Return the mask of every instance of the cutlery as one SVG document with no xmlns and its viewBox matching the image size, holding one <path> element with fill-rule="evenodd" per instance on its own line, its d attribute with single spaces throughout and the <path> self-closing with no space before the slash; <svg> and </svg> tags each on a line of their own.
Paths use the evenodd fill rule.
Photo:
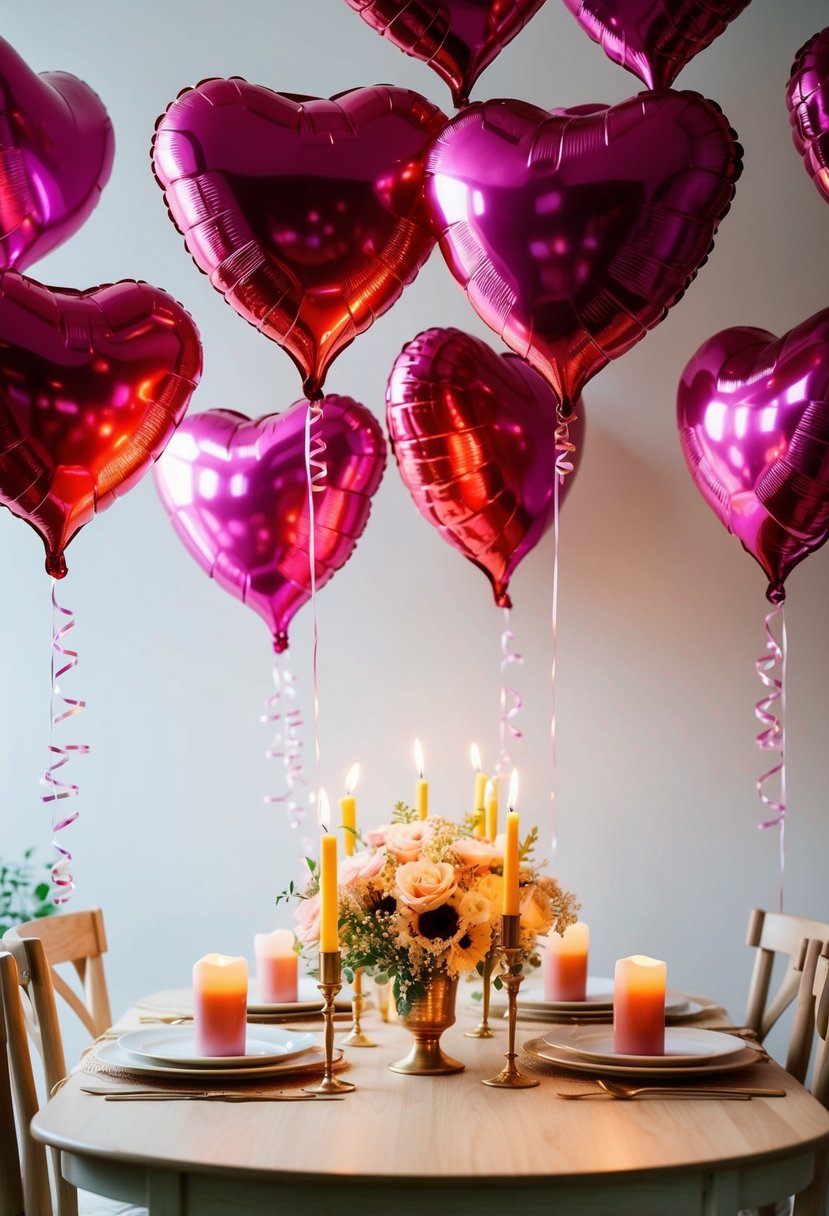
<svg viewBox="0 0 829 1216">
<path fill-rule="evenodd" d="M 82 1092 L 97 1096 L 102 1096 L 108 1101 L 155 1101 L 182 1101 L 195 1100 L 236 1102 L 255 1101 L 282 1101 L 329 1100 L 329 1096 L 314 1093 L 281 1091 L 274 1092 L 258 1091 L 194 1091 L 118 1090 L 94 1087 L 81 1087 Z M 340 1100 L 340 1096 L 335 1095 L 336 1100 Z"/>
<path fill-rule="evenodd" d="M 648 1096 L 667 1098 L 700 1099 L 748 1100 L 754 1097 L 785 1097 L 787 1092 L 783 1089 L 760 1088 L 754 1087 L 726 1088 L 687 1088 L 660 1086 L 633 1086 L 597 1079 L 599 1090 L 616 1099 L 631 1099 Z M 577 1099 L 602 1096 L 602 1092 L 592 1091 L 576 1093 L 564 1093 L 559 1091 L 558 1096 L 568 1099 Z"/>
</svg>

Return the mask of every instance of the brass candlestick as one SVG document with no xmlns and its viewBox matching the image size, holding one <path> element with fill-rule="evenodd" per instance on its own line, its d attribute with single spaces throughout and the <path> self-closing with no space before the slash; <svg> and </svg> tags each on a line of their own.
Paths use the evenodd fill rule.
<svg viewBox="0 0 829 1216">
<path fill-rule="evenodd" d="M 342 986 L 340 956 L 338 951 L 319 951 L 319 989 L 323 996 L 324 1041 L 325 1059 L 323 1079 L 317 1084 L 303 1087 L 307 1092 L 323 1094 L 343 1093 L 353 1091 L 356 1087 L 348 1082 L 343 1081 L 333 1075 L 334 1029 L 334 1000 Z"/>
<path fill-rule="evenodd" d="M 361 1030 L 361 1017 L 364 1004 L 364 998 L 362 988 L 362 972 L 360 968 L 356 968 L 354 972 L 353 988 L 352 1011 L 353 1020 L 350 1032 L 341 1042 L 341 1046 L 367 1048 L 379 1045 Z"/>
<path fill-rule="evenodd" d="M 517 991 L 524 977 L 521 970 L 523 954 L 520 944 L 520 915 L 505 915 L 501 919 L 502 962 L 501 966 L 508 995 L 508 1050 L 505 1054 L 507 1063 L 499 1074 L 483 1081 L 485 1085 L 502 1088 L 527 1088 L 539 1086 L 539 1079 L 524 1076 L 519 1072 L 515 1064 L 516 1055 L 515 1046 Z"/>
<path fill-rule="evenodd" d="M 491 982 L 492 974 L 499 952 L 496 938 L 493 943 L 484 961 L 482 977 L 483 983 L 482 1017 L 477 1027 L 465 1032 L 465 1037 L 482 1038 L 494 1038 L 494 1032 L 488 1022 L 490 1002 Z"/>
</svg>

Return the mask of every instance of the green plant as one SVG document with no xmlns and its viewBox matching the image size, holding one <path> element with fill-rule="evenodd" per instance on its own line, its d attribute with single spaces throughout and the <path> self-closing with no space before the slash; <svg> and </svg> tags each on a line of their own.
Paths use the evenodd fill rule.
<svg viewBox="0 0 829 1216">
<path fill-rule="evenodd" d="M 42 869 L 50 870 L 49 863 L 38 864 L 34 860 L 35 848 L 26 849 L 20 862 L 9 862 L 0 857 L 0 937 L 12 926 L 53 914 L 56 909 L 50 898 L 51 888 L 49 882 L 39 877 Z"/>
</svg>

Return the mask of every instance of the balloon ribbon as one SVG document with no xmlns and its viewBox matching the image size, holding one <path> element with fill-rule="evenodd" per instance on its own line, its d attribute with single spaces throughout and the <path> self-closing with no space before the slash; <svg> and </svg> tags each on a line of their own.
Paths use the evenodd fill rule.
<svg viewBox="0 0 829 1216">
<path fill-rule="evenodd" d="M 566 476 L 573 472 L 574 466 L 572 459 L 575 447 L 569 436 L 569 422 L 574 420 L 572 414 L 566 421 L 561 419 L 557 423 L 555 434 L 554 517 L 554 544 L 551 616 L 551 641 L 552 647 L 551 670 L 551 711 L 550 734 L 551 774 L 550 802 L 551 806 L 551 831 L 550 844 L 552 857 L 556 854 L 558 839 L 556 798 L 557 790 L 557 721 L 556 698 L 557 672 L 560 515 L 560 491 Z"/>
<path fill-rule="evenodd" d="M 274 691 L 266 701 L 266 710 L 260 721 L 274 724 L 275 733 L 266 754 L 269 759 L 282 760 L 285 773 L 285 788 L 284 793 L 264 796 L 266 804 L 285 804 L 291 828 L 299 829 L 304 820 L 307 785 L 303 758 L 301 733 L 303 725 L 302 714 L 297 702 L 295 677 L 289 666 L 289 652 L 274 653 L 273 673 Z"/>
<path fill-rule="evenodd" d="M 305 428 L 305 463 L 308 494 L 310 595 L 313 627 L 312 663 L 313 669 L 314 749 L 315 764 L 314 781 L 315 805 L 319 781 L 320 745 L 320 710 L 318 676 L 318 622 L 316 604 L 316 583 L 315 520 L 314 494 L 324 492 L 327 473 L 327 464 L 324 458 L 326 447 L 323 435 L 323 410 L 321 398 L 315 398 L 308 401 Z"/>
<path fill-rule="evenodd" d="M 508 779 L 514 762 L 511 752 L 511 745 L 523 737 L 516 721 L 522 706 L 522 699 L 516 688 L 510 685 L 510 667 L 523 665 L 523 657 L 513 649 L 515 636 L 510 627 L 510 609 L 503 609 L 504 623 L 500 644 L 501 652 L 500 668 L 501 676 L 499 733 L 499 754 L 495 769 L 496 778 L 504 777 Z"/>
<path fill-rule="evenodd" d="M 778 761 L 757 779 L 756 788 L 761 805 L 772 814 L 757 824 L 760 831 L 779 827 L 779 856 L 780 876 L 779 905 L 782 913 L 784 899 L 786 790 L 785 730 L 787 640 L 784 603 L 780 602 L 766 615 L 764 623 L 766 642 L 765 653 L 755 662 L 756 672 L 767 693 L 755 704 L 755 715 L 763 727 L 755 739 L 759 751 L 773 753 Z M 767 785 L 779 774 L 779 794 L 777 798 L 767 792 Z M 779 643 L 774 631 L 775 620 L 779 616 Z"/>
<path fill-rule="evenodd" d="M 67 697 L 61 691 L 60 680 L 78 665 L 78 653 L 64 644 L 76 624 L 72 610 L 59 604 L 56 595 L 57 580 L 52 579 L 51 597 L 52 609 L 50 719 L 48 751 L 49 762 L 40 782 L 48 789 L 40 798 L 44 804 L 54 804 L 51 825 L 52 845 L 55 857 L 51 870 L 54 904 L 58 906 L 69 902 L 75 889 L 75 881 L 71 869 L 73 857 L 62 834 L 78 817 L 79 811 L 62 811 L 58 809 L 67 799 L 79 796 L 79 786 L 57 773 L 69 763 L 73 755 L 87 755 L 90 749 L 86 744 L 58 744 L 55 739 L 55 731 L 63 722 L 82 712 L 86 707 L 86 700 Z"/>
</svg>

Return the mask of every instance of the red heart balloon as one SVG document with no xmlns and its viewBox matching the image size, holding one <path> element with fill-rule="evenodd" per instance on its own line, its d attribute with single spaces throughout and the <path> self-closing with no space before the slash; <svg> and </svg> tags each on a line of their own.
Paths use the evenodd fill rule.
<svg viewBox="0 0 829 1216">
<path fill-rule="evenodd" d="M 459 107 L 468 104 L 469 94 L 478 77 L 542 6 L 545 0 L 345 0 L 368 25 L 405 53 L 429 65 L 451 89 L 454 106 Z"/>
<path fill-rule="evenodd" d="M 803 160 L 809 175 L 824 198 L 829 202 L 829 26 L 812 37 L 798 52 L 793 65 L 787 90 L 787 100 L 795 145 Z"/>
<path fill-rule="evenodd" d="M 388 427 L 400 474 L 422 515 L 436 528 L 440 535 L 489 577 L 497 606 L 512 607 L 507 588 L 513 571 L 554 522 L 556 397 L 541 376 L 514 354 L 496 355 L 484 342 L 458 330 L 433 328 L 420 334 L 403 348 L 390 373 L 386 395 Z M 580 416 L 569 434 L 580 454 L 584 432 Z M 563 502 L 575 472 L 567 474 L 560 491 Z"/>
<path fill-rule="evenodd" d="M 203 570 L 229 593 L 256 611 L 268 624 L 277 653 L 287 649 L 289 621 L 311 597 L 308 497 L 305 458 L 306 401 L 298 401 L 283 413 L 252 420 L 234 411 L 210 410 L 187 418 L 154 471 L 157 488 L 179 538 Z M 380 426 L 366 408 L 348 397 L 328 396 L 322 400 L 321 436 L 326 444 L 324 489 L 314 495 L 315 587 L 322 588 L 351 555 L 368 521 L 373 495 L 381 481 L 386 459 L 386 446 Z"/>
<path fill-rule="evenodd" d="M 566 5 L 592 39 L 600 44 L 608 57 L 639 77 L 649 90 L 668 89 L 676 77 L 692 58 L 712 43 L 747 6 L 750 0 L 564 0 Z"/>
<path fill-rule="evenodd" d="M 686 366 L 679 386 L 677 412 L 682 449 L 697 488 L 724 526 L 737 537 L 769 577 L 768 598 L 776 604 L 784 599 L 784 582 L 793 568 L 829 537 L 829 309 L 824 309 L 780 338 L 760 329 L 737 327 L 722 331 L 704 343 Z"/>
<path fill-rule="evenodd" d="M 543 374 L 561 399 L 564 417 L 590 377 L 645 336 L 679 300 L 708 255 L 718 223 L 728 209 L 741 168 L 741 149 L 720 110 L 694 93 L 644 93 L 613 107 L 589 106 L 549 113 L 521 101 L 503 100 L 474 104 L 450 121 L 433 144 L 426 163 L 426 196 L 444 257 L 478 314 L 510 347 Z"/>
<path fill-rule="evenodd" d="M 429 141 L 446 119 L 442 112 L 414 92 L 388 86 L 356 89 L 325 100 L 282 95 L 243 81 L 213 79 L 181 94 L 159 121 L 153 144 L 153 164 L 171 215 L 196 263 L 239 315 L 284 347 L 301 371 L 305 396 L 318 397 L 330 362 L 396 300 L 431 252 L 434 242 L 421 211 L 422 158 Z"/>
<path fill-rule="evenodd" d="M 137 482 L 161 452 L 183 416 L 201 372 L 201 348 L 198 333 L 187 312 L 166 293 L 146 283 L 127 281 L 83 291 L 48 287 L 9 271 L 0 274 L 0 502 L 37 531 L 46 546 L 46 571 L 57 579 L 66 575 L 65 548 L 82 527 Z"/>
<path fill-rule="evenodd" d="M 0 268 L 25 269 L 78 231 L 96 205 L 112 169 L 114 142 L 111 122 L 98 96 L 83 81 L 65 72 L 34 73 L 7 42 L 0 38 Z"/>
</svg>

